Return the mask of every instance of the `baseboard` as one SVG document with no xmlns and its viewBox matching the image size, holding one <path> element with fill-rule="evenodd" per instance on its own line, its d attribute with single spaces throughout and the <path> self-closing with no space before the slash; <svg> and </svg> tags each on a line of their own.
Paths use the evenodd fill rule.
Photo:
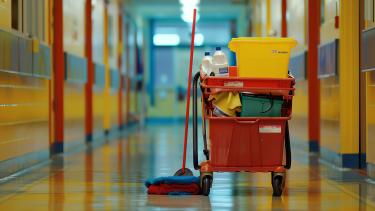
<svg viewBox="0 0 375 211">
<path fill-rule="evenodd" d="M 370 178 L 375 180 L 375 164 L 371 163 L 367 163 L 367 176 L 370 177 Z"/>
<path fill-rule="evenodd" d="M 320 151 L 321 157 L 322 159 L 335 165 L 339 167 L 346 168 L 359 168 L 359 157 L 358 153 L 343 153 L 345 154 L 338 153 L 326 148 L 322 147 L 320 147 Z"/>
<path fill-rule="evenodd" d="M 9 160 L 0 161 L 0 178 L 4 178 L 5 177 L 13 174 L 24 169 L 38 164 L 49 159 L 49 154 L 50 154 L 49 150 L 42 150 L 44 151 L 40 151 L 29 153 L 15 158 L 7 159 Z"/>
<path fill-rule="evenodd" d="M 81 140 L 77 140 L 71 141 L 64 143 L 64 154 L 67 153 L 73 153 L 79 151 L 80 151 L 85 148 L 86 144 L 85 140 L 82 138 Z"/>
<path fill-rule="evenodd" d="M 92 135 L 92 141 L 88 143 L 84 139 L 70 142 L 71 143 L 65 143 L 59 142 L 51 145 L 51 149 L 29 153 L 15 158 L 7 159 L 9 160 L 0 161 L 0 179 L 21 172 L 21 171 L 35 166 L 44 162 L 51 161 L 50 156 L 52 153 L 56 156 L 63 156 L 70 155 L 85 149 L 87 147 L 96 147 L 102 145 L 108 137 L 104 136 L 104 131 L 98 132 Z M 121 136 L 126 136 L 137 130 L 139 125 L 135 124 L 123 126 L 123 130 L 119 130 L 117 126 L 109 130 L 109 134 L 110 138 L 114 140 Z M 86 138 L 87 141 L 87 135 Z"/>
<path fill-rule="evenodd" d="M 291 140 L 291 145 L 293 149 L 294 147 L 305 151 L 309 151 L 309 147 L 308 142 L 307 140 L 303 140 L 295 138 L 292 135 Z"/>
<path fill-rule="evenodd" d="M 318 153 L 320 152 L 320 146 L 318 141 L 316 140 L 309 140 L 309 152 L 313 152 Z"/>
</svg>

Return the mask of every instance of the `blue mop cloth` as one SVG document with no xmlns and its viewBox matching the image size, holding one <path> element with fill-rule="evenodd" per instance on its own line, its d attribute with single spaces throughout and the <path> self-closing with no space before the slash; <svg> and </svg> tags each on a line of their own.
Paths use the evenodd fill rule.
<svg viewBox="0 0 375 211">
<path fill-rule="evenodd" d="M 146 187 L 149 187 L 150 185 L 167 184 L 190 184 L 195 183 L 199 185 L 200 181 L 200 179 L 199 177 L 191 176 L 169 176 L 165 177 L 160 177 L 152 179 L 148 179 L 145 183 Z"/>
<path fill-rule="evenodd" d="M 199 177 L 189 176 L 170 176 L 166 177 L 161 177 L 153 179 L 150 179 L 145 182 L 145 185 L 148 189 L 148 193 L 150 194 L 167 195 L 186 195 L 199 194 L 200 192 L 200 186 L 199 188 L 200 179 Z"/>
</svg>

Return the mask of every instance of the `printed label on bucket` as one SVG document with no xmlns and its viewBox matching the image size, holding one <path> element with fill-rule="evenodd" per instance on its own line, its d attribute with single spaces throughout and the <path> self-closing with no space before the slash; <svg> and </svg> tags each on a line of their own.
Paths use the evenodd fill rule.
<svg viewBox="0 0 375 211">
<path fill-rule="evenodd" d="M 260 125 L 259 128 L 259 133 L 281 133 L 281 125 Z"/>
</svg>

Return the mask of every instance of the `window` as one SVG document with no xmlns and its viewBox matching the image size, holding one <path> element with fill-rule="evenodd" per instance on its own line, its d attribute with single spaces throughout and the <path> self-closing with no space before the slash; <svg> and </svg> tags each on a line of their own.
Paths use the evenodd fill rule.
<svg viewBox="0 0 375 211">
<path fill-rule="evenodd" d="M 11 25 L 13 29 L 18 30 L 19 30 L 19 11 L 18 13 L 19 9 L 19 0 L 12 0 L 11 5 Z"/>
<path fill-rule="evenodd" d="M 11 13 L 12 11 L 11 20 L 11 25 L 13 29 L 21 32 L 31 36 L 39 38 L 40 40 L 44 40 L 45 34 L 44 35 L 45 27 L 45 0 L 32 0 L 34 1 L 26 0 L 11 0 Z"/>
<path fill-rule="evenodd" d="M 364 11 L 365 22 L 365 26 L 366 28 L 373 27 L 375 26 L 375 4 L 375 0 L 365 0 Z"/>
</svg>

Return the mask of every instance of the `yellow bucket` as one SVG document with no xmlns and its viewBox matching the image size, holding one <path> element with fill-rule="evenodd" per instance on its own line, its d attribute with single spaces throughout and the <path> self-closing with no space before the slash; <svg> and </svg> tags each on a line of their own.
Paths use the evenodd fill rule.
<svg viewBox="0 0 375 211">
<path fill-rule="evenodd" d="M 267 78 L 284 78 L 288 77 L 288 69 L 291 49 L 297 45 L 296 39 L 288 38 L 271 38 L 265 37 L 261 38 L 251 37 L 242 37 L 238 38 L 232 38 L 228 46 L 230 50 L 236 53 L 238 77 Z"/>
</svg>

